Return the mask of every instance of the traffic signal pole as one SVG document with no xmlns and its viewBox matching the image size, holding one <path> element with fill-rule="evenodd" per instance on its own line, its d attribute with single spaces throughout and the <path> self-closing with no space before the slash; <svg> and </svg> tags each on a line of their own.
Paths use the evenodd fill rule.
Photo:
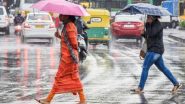
<svg viewBox="0 0 185 104">
<path fill-rule="evenodd" d="M 128 0 L 127 3 L 128 4 L 132 4 L 132 1 L 134 0 Z M 147 1 L 151 4 L 153 4 L 153 0 L 149 0 Z M 143 0 L 141 0 L 141 1 L 142 1 Z"/>
<path fill-rule="evenodd" d="M 149 3 L 152 4 L 153 4 L 153 0 L 149 0 Z"/>
<path fill-rule="evenodd" d="M 131 4 L 132 2 L 132 0 L 128 0 L 127 3 L 127 4 Z"/>
</svg>

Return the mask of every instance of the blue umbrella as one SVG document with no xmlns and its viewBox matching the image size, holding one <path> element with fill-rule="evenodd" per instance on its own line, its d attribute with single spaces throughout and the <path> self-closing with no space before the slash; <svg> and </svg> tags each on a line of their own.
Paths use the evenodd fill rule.
<svg viewBox="0 0 185 104">
<path fill-rule="evenodd" d="M 170 11 L 169 13 L 168 10 L 162 7 L 151 5 L 153 4 L 141 3 L 137 3 L 135 4 L 129 4 L 124 8 L 121 10 L 124 11 L 134 14 L 138 14 L 137 13 L 148 15 L 159 16 L 166 16 L 171 15 Z"/>
</svg>

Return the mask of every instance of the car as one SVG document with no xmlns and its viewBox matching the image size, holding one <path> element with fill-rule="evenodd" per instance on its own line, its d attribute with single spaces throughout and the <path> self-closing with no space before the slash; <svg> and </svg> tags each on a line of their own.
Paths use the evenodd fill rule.
<svg viewBox="0 0 185 104">
<path fill-rule="evenodd" d="M 23 38 L 21 38 L 23 43 L 26 42 L 28 41 L 26 40 L 33 39 L 37 40 L 39 39 L 38 43 L 40 40 L 41 39 L 45 39 L 49 40 L 48 42 L 52 43 L 54 40 L 54 34 L 56 31 L 55 25 L 49 13 L 41 12 L 37 13 L 28 13 L 26 18 L 23 24 L 22 25 L 22 32 L 21 37 Z"/>
<path fill-rule="evenodd" d="M 136 39 L 138 43 L 139 39 L 142 43 L 142 38 L 141 36 L 144 32 L 144 16 L 142 15 L 137 14 L 139 15 L 134 14 L 136 15 L 125 14 L 121 14 L 119 15 L 120 14 L 116 15 L 114 21 L 111 25 L 112 40 L 114 41 L 118 39 Z"/>
<path fill-rule="evenodd" d="M 2 32 L 7 35 L 11 34 L 10 33 L 10 27 L 9 29 L 10 24 L 8 15 L 6 10 L 4 6 L 0 6 L 0 32 Z"/>
</svg>

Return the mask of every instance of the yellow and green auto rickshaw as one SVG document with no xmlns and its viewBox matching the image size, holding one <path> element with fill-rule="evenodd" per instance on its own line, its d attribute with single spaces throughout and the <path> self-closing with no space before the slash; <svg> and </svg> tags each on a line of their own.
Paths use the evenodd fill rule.
<svg viewBox="0 0 185 104">
<path fill-rule="evenodd" d="M 89 28 L 87 31 L 88 36 L 89 40 L 89 44 L 93 45 L 94 46 L 98 45 L 99 44 L 107 45 L 109 49 L 109 44 L 110 36 L 109 32 L 110 22 L 110 12 L 108 10 L 102 9 L 87 9 L 87 12 L 91 15 L 89 16 L 83 17 L 83 19 L 86 23 Z"/>
</svg>

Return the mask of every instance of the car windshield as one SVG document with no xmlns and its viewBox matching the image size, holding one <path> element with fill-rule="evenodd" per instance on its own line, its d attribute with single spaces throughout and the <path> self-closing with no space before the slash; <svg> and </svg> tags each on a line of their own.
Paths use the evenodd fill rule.
<svg viewBox="0 0 185 104">
<path fill-rule="evenodd" d="M 125 15 L 123 16 L 116 16 L 115 21 L 115 22 L 128 21 L 141 21 L 143 19 L 141 18 L 136 15 Z"/>
<path fill-rule="evenodd" d="M 28 20 L 35 21 L 36 20 L 49 21 L 51 20 L 50 16 L 47 14 L 31 14 L 28 16 Z"/>
<path fill-rule="evenodd" d="M 35 3 L 41 0 L 25 0 L 25 3 Z"/>
<path fill-rule="evenodd" d="M 0 15 L 3 15 L 4 13 L 2 8 L 0 8 Z"/>
</svg>

